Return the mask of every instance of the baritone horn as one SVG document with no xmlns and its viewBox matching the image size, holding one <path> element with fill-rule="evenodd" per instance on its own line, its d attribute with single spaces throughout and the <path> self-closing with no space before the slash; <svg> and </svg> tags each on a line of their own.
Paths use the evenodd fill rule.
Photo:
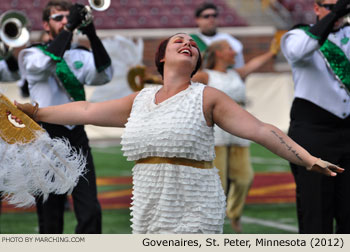
<svg viewBox="0 0 350 252">
<path fill-rule="evenodd" d="M 84 10 L 85 14 L 85 19 L 81 26 L 82 27 L 86 26 L 91 23 L 93 19 L 92 10 L 92 9 L 98 11 L 104 11 L 109 8 L 110 4 L 111 4 L 111 0 L 90 0 L 88 1 L 90 6 L 85 6 Z"/>
<path fill-rule="evenodd" d="M 0 37 L 1 43 L 5 44 L 10 48 L 20 47 L 24 45 L 28 42 L 30 37 L 28 27 L 29 27 L 29 23 L 28 19 L 24 13 L 17 11 L 11 11 L 4 12 L 0 17 Z"/>
</svg>

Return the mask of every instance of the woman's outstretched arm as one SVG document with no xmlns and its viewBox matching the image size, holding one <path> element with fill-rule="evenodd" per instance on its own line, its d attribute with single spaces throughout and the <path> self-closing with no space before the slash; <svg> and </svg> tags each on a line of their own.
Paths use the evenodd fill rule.
<svg viewBox="0 0 350 252">
<path fill-rule="evenodd" d="M 208 87 L 206 87 L 204 93 L 204 109 L 207 121 L 214 123 L 226 131 L 234 135 L 251 140 L 262 145 L 274 153 L 287 160 L 298 165 L 306 167 L 308 170 L 312 170 L 320 172 L 330 176 L 335 176 L 337 171 L 342 173 L 343 169 L 324 161 L 318 159 L 318 158 L 311 155 L 303 148 L 295 142 L 278 128 L 270 124 L 264 123 L 259 120 L 242 108 L 226 95 L 218 90 Z"/>
<path fill-rule="evenodd" d="M 105 126 L 124 127 L 130 114 L 134 98 L 136 97 L 137 93 L 134 93 L 130 95 L 119 99 L 102 102 L 93 103 L 84 101 L 73 102 L 61 105 L 45 107 L 46 108 L 39 108 L 34 114 L 33 119 L 36 121 L 65 125 L 79 125 L 90 124 L 98 126 Z M 15 102 L 15 104 L 19 109 L 28 114 L 23 104 Z"/>
<path fill-rule="evenodd" d="M 274 39 L 273 39 L 270 44 L 270 50 L 265 53 L 264 53 L 253 58 L 244 65 L 243 67 L 234 69 L 239 73 L 239 74 L 242 79 L 245 79 L 249 74 L 254 72 L 264 65 L 265 64 L 270 60 L 276 56 L 280 49 L 280 45 L 278 40 Z"/>
<path fill-rule="evenodd" d="M 246 78 L 249 74 L 255 71 L 264 65 L 264 64 L 275 56 L 276 55 L 269 51 L 252 59 L 246 64 L 243 67 L 235 69 L 239 74 L 242 79 Z"/>
</svg>

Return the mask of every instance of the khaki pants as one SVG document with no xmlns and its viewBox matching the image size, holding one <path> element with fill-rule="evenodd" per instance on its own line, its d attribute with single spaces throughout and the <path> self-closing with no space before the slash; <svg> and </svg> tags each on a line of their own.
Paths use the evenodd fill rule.
<svg viewBox="0 0 350 252">
<path fill-rule="evenodd" d="M 231 146 L 215 146 L 216 157 L 214 161 L 214 165 L 218 168 L 220 176 L 225 193 L 227 196 L 227 215 L 230 220 L 237 219 L 241 217 L 246 197 L 248 193 L 250 187 L 253 180 L 254 174 L 250 161 L 250 154 L 249 147 Z"/>
</svg>

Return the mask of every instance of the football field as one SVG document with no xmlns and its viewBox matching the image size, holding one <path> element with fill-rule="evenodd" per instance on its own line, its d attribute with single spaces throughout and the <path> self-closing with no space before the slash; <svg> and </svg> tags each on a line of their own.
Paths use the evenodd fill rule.
<svg viewBox="0 0 350 252">
<path fill-rule="evenodd" d="M 293 178 L 289 170 L 289 166 L 287 161 L 281 159 L 264 148 L 256 144 L 251 144 L 251 151 L 252 161 L 255 174 L 254 182 L 248 196 L 242 219 L 243 229 L 243 233 L 250 234 L 280 234 L 297 233 L 297 226 L 295 200 L 295 186 Z M 132 162 L 127 162 L 120 149 L 120 145 L 108 146 L 94 145 L 92 142 L 93 155 L 96 168 L 99 198 L 103 211 L 103 233 L 110 234 L 131 234 L 130 221 L 130 214 L 129 207 L 131 200 L 132 181 L 131 176 Z M 35 212 L 35 208 L 15 208 L 3 202 L 2 213 L 0 217 L 0 232 L 3 234 L 33 234 L 38 233 L 37 222 L 37 217 Z M 69 208 L 65 214 L 65 222 L 64 233 L 73 233 L 76 223 L 73 210 Z M 228 219 L 225 219 L 224 233 L 234 233 L 230 226 Z M 72 206 L 71 198 L 69 198 L 70 205 Z"/>
</svg>

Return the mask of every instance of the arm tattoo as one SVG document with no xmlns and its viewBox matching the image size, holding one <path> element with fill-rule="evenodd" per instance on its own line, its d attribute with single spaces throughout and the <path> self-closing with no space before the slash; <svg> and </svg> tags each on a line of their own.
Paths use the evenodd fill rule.
<svg viewBox="0 0 350 252">
<path fill-rule="evenodd" d="M 285 145 L 289 151 L 291 151 L 300 161 L 304 161 L 303 160 L 299 155 L 296 150 L 291 147 L 293 146 L 289 146 L 285 141 L 282 136 L 279 136 L 274 130 L 270 131 L 279 139 L 281 144 Z"/>
</svg>

